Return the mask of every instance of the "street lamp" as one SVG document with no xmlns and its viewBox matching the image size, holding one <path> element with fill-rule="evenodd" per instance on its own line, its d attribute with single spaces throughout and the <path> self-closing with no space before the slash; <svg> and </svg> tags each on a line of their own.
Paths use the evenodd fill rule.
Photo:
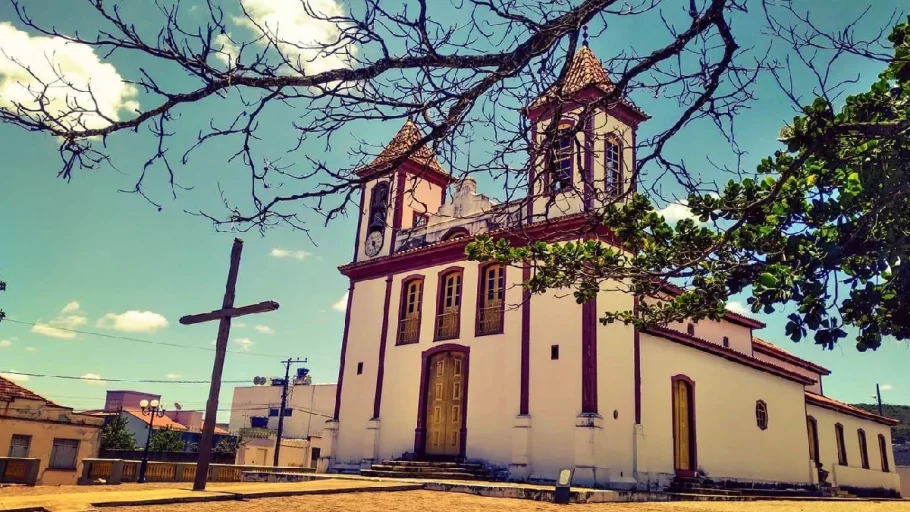
<svg viewBox="0 0 910 512">
<path fill-rule="evenodd" d="M 141 462 L 138 479 L 138 483 L 145 483 L 145 479 L 151 435 L 153 430 L 154 417 L 163 417 L 165 412 L 164 408 L 159 406 L 159 400 L 148 401 L 144 399 L 140 401 L 141 415 L 150 417 L 148 431 L 144 451 L 143 458 Z"/>
</svg>

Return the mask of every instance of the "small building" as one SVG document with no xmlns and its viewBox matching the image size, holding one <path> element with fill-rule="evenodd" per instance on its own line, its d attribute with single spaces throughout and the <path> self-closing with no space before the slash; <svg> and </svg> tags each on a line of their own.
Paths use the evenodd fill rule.
<svg viewBox="0 0 910 512">
<path fill-rule="evenodd" d="M 336 384 L 312 384 L 309 376 L 298 376 L 289 384 L 287 404 L 283 412 L 284 420 L 279 466 L 292 466 L 315 467 L 323 449 L 322 430 L 327 420 L 332 418 L 337 390 Z M 234 388 L 230 420 L 230 432 L 243 435 L 244 445 L 237 452 L 237 464 L 272 465 L 274 460 L 274 451 L 279 418 L 282 413 L 280 409 L 283 378 L 263 379 L 271 385 L 238 386 Z"/>
<path fill-rule="evenodd" d="M 40 460 L 36 482 L 41 485 L 74 485 L 82 471 L 82 459 L 96 457 L 100 443 L 100 435 L 103 419 L 74 412 L 72 408 L 59 405 L 9 380 L 0 377 L 0 455 L 11 458 L 30 458 Z"/>
</svg>

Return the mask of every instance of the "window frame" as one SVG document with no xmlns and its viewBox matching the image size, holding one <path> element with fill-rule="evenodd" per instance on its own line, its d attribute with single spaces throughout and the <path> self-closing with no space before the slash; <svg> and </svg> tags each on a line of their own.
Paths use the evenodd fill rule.
<svg viewBox="0 0 910 512">
<path fill-rule="evenodd" d="M 421 274 L 414 274 L 402 279 L 401 286 L 398 319 L 398 326 L 395 341 L 395 346 L 400 345 L 419 344 L 421 331 L 422 319 L 422 306 L 424 298 L 425 286 L 425 276 Z M 419 287 L 418 296 L 416 302 L 416 336 L 414 340 L 402 341 L 402 337 L 406 332 L 403 328 L 405 321 L 410 317 L 406 317 L 406 307 L 410 305 L 409 300 L 410 286 L 416 283 Z"/>
<path fill-rule="evenodd" d="M 507 266 L 498 262 L 492 262 L 479 266 L 475 322 L 475 337 L 504 334 L 505 291 Z M 498 279 L 493 278 L 499 281 L 499 292 L 501 304 L 499 310 L 498 329 L 494 329 L 487 332 L 483 328 L 482 313 L 486 308 L 489 292 L 487 273 L 490 268 L 495 266 L 499 268 L 499 274 Z"/>
<path fill-rule="evenodd" d="M 454 266 L 444 269 L 438 273 L 437 289 L 436 312 L 434 317 L 433 340 L 438 341 L 458 339 L 460 336 L 461 319 L 462 321 L 461 311 L 464 300 L 464 267 L 458 266 Z M 452 335 L 440 336 L 441 320 L 441 316 L 445 310 L 445 302 L 447 298 L 445 285 L 447 278 L 456 274 L 460 277 L 455 291 L 458 293 L 453 296 L 454 306 L 456 317 L 454 332 Z"/>
<path fill-rule="evenodd" d="M 13 458 L 28 458 L 30 452 L 31 444 L 33 436 L 26 434 L 12 434 L 10 439 L 10 443 L 8 453 L 8 457 Z M 25 451 L 24 455 L 14 455 L 13 453 L 14 447 L 22 448 L 21 444 L 15 446 L 14 442 L 17 438 L 21 439 L 25 438 L 28 442 L 24 445 Z"/>
<path fill-rule="evenodd" d="M 426 226 L 428 224 L 429 216 L 427 213 L 423 213 L 414 211 L 412 213 L 412 223 L 411 227 L 413 228 Z"/>
<path fill-rule="evenodd" d="M 48 462 L 48 470 L 61 470 L 72 471 L 77 469 L 78 463 L 78 455 L 81 442 L 79 439 L 63 438 L 54 438 L 52 441 L 51 453 Z M 58 453 L 58 446 L 63 446 L 72 447 L 72 464 L 60 465 L 56 459 L 59 458 Z M 71 446 L 62 442 L 70 442 L 75 443 L 75 446 Z"/>
<path fill-rule="evenodd" d="M 763 431 L 768 429 L 769 425 L 769 414 L 766 402 L 762 400 L 757 400 L 755 404 L 755 410 L 756 424 L 759 429 Z"/>
<path fill-rule="evenodd" d="M 860 428 L 857 431 L 857 438 L 859 447 L 860 455 L 861 467 L 864 469 L 870 469 L 869 459 L 868 454 L 868 448 L 867 437 L 864 429 Z"/>
<path fill-rule="evenodd" d="M 887 451 L 887 440 L 883 434 L 878 434 L 877 438 L 878 440 L 880 453 L 881 465 L 881 470 L 886 473 L 890 472 L 890 464 Z"/>
<path fill-rule="evenodd" d="M 819 452 L 818 423 L 816 419 L 812 416 L 807 416 L 807 435 L 809 436 L 810 446 L 810 459 L 818 464 L 820 455 Z M 812 424 L 814 435 L 810 435 L 809 424 Z"/>
<path fill-rule="evenodd" d="M 556 131 L 556 141 L 557 145 L 554 149 L 554 158 L 552 162 L 544 162 L 544 193 L 553 196 L 566 193 L 574 188 L 576 171 L 575 160 L 576 156 L 580 154 L 579 150 L 581 146 L 575 136 L 577 132 L 567 135 L 563 133 L 570 130 L 575 131 L 577 121 L 570 118 L 563 118 L 558 121 Z M 564 161 L 568 161 L 568 183 L 555 179 L 562 174 L 559 166 Z M 567 158 L 560 158 L 563 150 L 562 143 L 565 139 L 569 141 Z M 559 188 L 555 188 L 556 183 L 563 184 Z"/>
<path fill-rule="evenodd" d="M 604 174 L 603 175 L 604 191 L 605 197 L 611 198 L 620 196 L 623 192 L 623 176 L 624 172 L 623 151 L 624 150 L 622 140 L 616 133 L 609 133 L 604 138 L 603 158 L 604 162 L 603 167 Z M 611 145 L 615 147 L 616 161 L 617 165 L 615 169 L 608 165 L 611 160 L 609 157 Z M 615 187 L 617 188 L 612 194 L 608 189 L 611 183 L 608 179 L 608 175 L 616 177 Z"/>
<path fill-rule="evenodd" d="M 848 459 L 846 449 L 843 425 L 837 422 L 834 426 L 835 430 L 835 439 L 837 451 L 838 464 L 844 466 L 848 466 Z"/>
<path fill-rule="evenodd" d="M 695 336 L 695 324 L 691 322 L 690 321 L 687 325 L 687 331 L 686 331 L 689 336 Z"/>
</svg>

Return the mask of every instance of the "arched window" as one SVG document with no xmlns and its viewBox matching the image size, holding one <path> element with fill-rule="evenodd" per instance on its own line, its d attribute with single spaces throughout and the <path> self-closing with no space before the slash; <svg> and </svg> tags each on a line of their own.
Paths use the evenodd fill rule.
<svg viewBox="0 0 910 512">
<path fill-rule="evenodd" d="M 813 417 L 809 416 L 807 418 L 807 429 L 809 442 L 810 460 L 818 462 L 818 438 L 817 421 Z"/>
<path fill-rule="evenodd" d="M 435 340 L 444 340 L 458 338 L 460 331 L 460 314 L 462 294 L 462 268 L 446 269 L 440 274 L 439 283 L 436 327 L 435 332 Z"/>
<path fill-rule="evenodd" d="M 452 240 L 456 239 L 463 238 L 469 235 L 469 231 L 463 227 L 454 227 L 447 231 L 442 237 L 442 241 Z"/>
<path fill-rule="evenodd" d="M 604 157 L 605 165 L 604 173 L 605 189 L 605 193 L 607 197 L 614 197 L 618 195 L 622 192 L 622 149 L 618 137 L 613 134 L 609 134 L 605 139 Z"/>
<path fill-rule="evenodd" d="M 694 336 L 695 332 L 695 327 L 693 323 L 688 323 L 687 328 L 687 333 Z"/>
<path fill-rule="evenodd" d="M 884 435 L 879 433 L 878 438 L 878 442 L 880 451 L 881 459 L 881 468 L 883 472 L 890 472 L 889 460 L 888 456 L 887 443 Z"/>
<path fill-rule="evenodd" d="M 766 403 L 761 400 L 757 400 L 755 407 L 755 412 L 757 425 L 759 429 L 764 430 L 768 429 L 768 412 Z"/>
<path fill-rule="evenodd" d="M 403 280 L 402 287 L 400 304 L 399 327 L 397 344 L 407 344 L 419 342 L 421 312 L 422 308 L 423 277 L 413 277 Z"/>
<path fill-rule="evenodd" d="M 550 185 L 550 192 L 554 194 L 565 192 L 572 188 L 574 172 L 575 142 L 575 134 L 574 123 L 570 120 L 561 120 L 558 126 L 555 144 L 552 150 L 552 161 Z"/>
<path fill-rule="evenodd" d="M 478 288 L 478 304 L 476 334 L 478 336 L 492 334 L 499 334 L 503 332 L 504 307 L 504 283 L 505 267 L 498 263 L 493 263 L 480 268 L 480 282 Z"/>
<path fill-rule="evenodd" d="M 867 441 L 864 429 L 858 429 L 857 432 L 860 451 L 861 464 L 864 469 L 869 469 L 869 463 L 867 445 Z"/>
<path fill-rule="evenodd" d="M 373 230 L 385 227 L 389 200 L 389 181 L 382 181 L 377 183 L 372 187 L 370 197 L 370 203 L 368 229 Z"/>
<path fill-rule="evenodd" d="M 847 455 L 845 445 L 843 425 L 838 422 L 835 426 L 836 445 L 837 447 L 838 464 L 845 466 L 848 464 Z"/>
</svg>

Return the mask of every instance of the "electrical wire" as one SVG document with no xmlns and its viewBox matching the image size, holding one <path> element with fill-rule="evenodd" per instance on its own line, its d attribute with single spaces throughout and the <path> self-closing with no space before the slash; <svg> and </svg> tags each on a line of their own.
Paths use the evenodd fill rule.
<svg viewBox="0 0 910 512">
<path fill-rule="evenodd" d="M 174 348 L 188 349 L 215 352 L 215 348 L 186 345 L 168 342 L 154 341 L 122 336 L 67 328 L 54 326 L 48 326 L 51 328 L 63 331 L 113 339 L 128 341 L 137 343 L 166 346 Z M 238 354 L 261 357 L 279 358 L 284 357 L 279 355 L 244 351 L 242 350 L 225 350 L 229 353 Z M 34 326 L 39 325 L 46 325 L 41 323 L 9 319 L 4 317 L 3 322 L 9 322 L 18 324 Z"/>
<path fill-rule="evenodd" d="M 159 379 L 134 379 L 112 378 L 89 378 L 82 376 L 52 375 L 13 371 L 5 371 L 0 374 L 6 374 L 30 377 L 63 379 L 68 380 L 79 380 L 92 383 L 97 382 L 115 382 L 138 383 L 173 384 L 211 384 L 210 380 L 181 380 Z M 223 384 L 228 384 L 249 383 L 249 380 L 221 380 Z"/>
</svg>

